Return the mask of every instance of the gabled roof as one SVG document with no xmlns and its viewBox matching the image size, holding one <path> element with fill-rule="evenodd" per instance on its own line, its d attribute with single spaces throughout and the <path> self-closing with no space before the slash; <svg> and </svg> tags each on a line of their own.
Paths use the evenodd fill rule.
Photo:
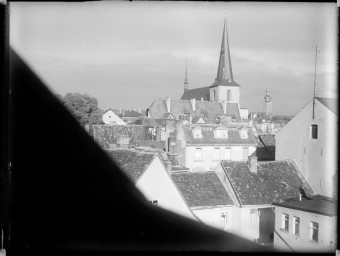
<svg viewBox="0 0 340 256">
<path fill-rule="evenodd" d="M 338 100 L 334 98 L 328 98 L 316 97 L 317 100 L 330 110 L 335 114 L 338 115 Z"/>
<path fill-rule="evenodd" d="M 212 127 L 202 127 L 195 125 L 197 126 L 191 127 L 185 126 L 184 129 L 186 141 L 187 145 L 194 145 L 217 144 L 221 145 L 222 144 L 226 145 L 229 144 L 242 144 L 247 145 L 251 144 L 255 146 L 257 143 L 253 132 L 251 128 L 248 128 L 248 138 L 241 138 L 238 128 L 226 128 L 228 131 L 228 138 L 215 138 L 214 135 L 214 130 L 216 130 Z M 202 138 L 194 138 L 193 136 L 192 129 L 201 129 Z"/>
<path fill-rule="evenodd" d="M 315 195 L 307 198 L 303 196 L 301 201 L 299 201 L 299 198 L 292 198 L 288 199 L 281 203 L 273 203 L 273 205 L 304 211 L 328 216 L 336 216 L 336 203 L 330 198 L 323 196 L 319 195 Z"/>
<path fill-rule="evenodd" d="M 139 125 L 93 125 L 93 135 L 94 137 L 104 149 L 109 149 L 111 144 L 117 144 L 118 138 L 121 136 L 126 136 L 130 138 L 130 145 L 134 145 L 138 142 L 144 141 L 151 140 L 151 136 L 148 132 L 147 126 Z"/>
<path fill-rule="evenodd" d="M 196 172 L 176 173 L 172 174 L 172 177 L 177 186 L 190 207 L 194 207 L 203 206 L 209 207 L 227 205 L 233 205 L 233 202 L 230 198 L 226 190 L 215 172 L 207 171 L 209 172 Z"/>
<path fill-rule="evenodd" d="M 134 110 L 127 110 L 126 112 L 125 110 L 122 117 L 138 117 L 143 116 L 145 115 Z"/>
<path fill-rule="evenodd" d="M 150 165 L 154 158 L 156 157 L 157 153 L 155 152 L 142 151 L 130 149 L 115 149 L 113 150 L 108 150 L 107 152 L 111 158 L 112 157 L 114 161 L 129 178 L 132 182 L 136 183 Z"/>
<path fill-rule="evenodd" d="M 192 106 L 190 100 L 182 100 L 170 99 L 170 112 L 177 120 L 181 114 L 191 115 L 193 117 L 204 117 L 204 121 L 209 118 L 213 118 L 216 123 L 216 118 L 220 116 L 224 116 L 235 117 L 236 121 L 240 122 L 241 120 L 238 104 L 231 102 L 227 102 L 226 110 L 226 114 L 224 114 L 222 104 L 221 102 L 217 102 L 203 101 L 197 100 L 195 104 L 195 111 L 193 111 Z M 149 113 L 152 118 L 159 119 L 164 118 L 164 114 L 169 113 L 166 107 L 166 99 L 156 99 L 152 104 L 149 109 Z"/>
<path fill-rule="evenodd" d="M 210 88 L 208 87 L 204 87 L 200 88 L 197 88 L 188 90 L 182 95 L 181 100 L 188 100 L 193 99 L 193 98 L 197 100 L 201 100 L 203 98 L 204 101 L 209 101 L 209 96 Z"/>
<path fill-rule="evenodd" d="M 242 205 L 256 205 L 271 204 L 274 202 L 282 202 L 286 199 L 291 198 L 298 197 L 301 192 L 302 187 L 308 195 L 314 192 L 313 191 L 296 166 L 295 162 L 288 160 L 285 161 L 258 162 L 257 169 L 257 173 L 252 173 L 249 168 L 247 162 L 225 161 L 221 161 L 221 165 L 224 170 L 237 197 Z"/>
</svg>

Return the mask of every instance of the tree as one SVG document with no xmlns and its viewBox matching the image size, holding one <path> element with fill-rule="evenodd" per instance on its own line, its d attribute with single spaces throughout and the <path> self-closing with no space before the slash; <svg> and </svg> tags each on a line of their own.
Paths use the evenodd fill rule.
<svg viewBox="0 0 340 256">
<path fill-rule="evenodd" d="M 70 111 L 82 126 L 86 125 L 87 124 L 101 124 L 102 122 L 101 110 L 98 107 L 98 103 L 97 99 L 86 94 L 74 93 L 67 93 L 62 99 L 63 103 Z"/>
</svg>

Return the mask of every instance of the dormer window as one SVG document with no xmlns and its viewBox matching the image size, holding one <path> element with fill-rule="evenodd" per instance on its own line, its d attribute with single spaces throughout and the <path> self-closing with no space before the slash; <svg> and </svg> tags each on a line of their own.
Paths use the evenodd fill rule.
<svg viewBox="0 0 340 256">
<path fill-rule="evenodd" d="M 202 138 L 202 132 L 200 127 L 196 127 L 192 130 L 193 136 L 193 138 Z"/>
<path fill-rule="evenodd" d="M 223 139 L 227 139 L 228 137 L 228 129 L 226 127 L 220 126 L 221 127 L 217 127 L 213 132 L 214 132 L 214 137 L 216 138 Z"/>
<path fill-rule="evenodd" d="M 241 129 L 239 132 L 241 139 L 245 139 L 249 138 L 248 129 Z"/>
</svg>

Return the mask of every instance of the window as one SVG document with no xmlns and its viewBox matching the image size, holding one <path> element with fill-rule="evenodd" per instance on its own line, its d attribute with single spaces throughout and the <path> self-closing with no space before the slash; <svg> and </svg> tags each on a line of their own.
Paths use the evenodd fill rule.
<svg viewBox="0 0 340 256">
<path fill-rule="evenodd" d="M 213 101 L 217 101 L 217 97 L 215 89 L 213 92 Z"/>
<path fill-rule="evenodd" d="M 318 242 L 318 234 L 319 224 L 315 222 L 312 222 L 311 220 L 310 225 L 310 239 L 313 241 Z"/>
<path fill-rule="evenodd" d="M 231 95 L 230 90 L 228 90 L 227 93 L 227 101 L 230 101 Z"/>
<path fill-rule="evenodd" d="M 298 236 L 299 234 L 300 219 L 299 217 L 295 217 L 294 215 L 293 222 L 293 234 L 294 234 Z"/>
<path fill-rule="evenodd" d="M 311 139 L 317 139 L 318 131 L 318 126 L 316 125 L 311 125 Z"/>
<path fill-rule="evenodd" d="M 159 206 L 158 200 L 153 200 L 151 201 L 147 201 L 154 206 Z"/>
<path fill-rule="evenodd" d="M 200 148 L 196 148 L 195 153 L 195 160 L 202 160 L 202 149 Z"/>
<path fill-rule="evenodd" d="M 221 221 L 224 223 L 229 223 L 229 213 L 225 210 L 221 210 Z"/>
<path fill-rule="evenodd" d="M 225 151 L 225 158 L 226 160 L 230 160 L 231 158 L 231 149 L 230 148 L 226 148 Z"/>
<path fill-rule="evenodd" d="M 250 223 L 253 224 L 257 224 L 257 210 L 255 209 L 250 209 Z"/>
<path fill-rule="evenodd" d="M 248 159 L 248 155 L 249 155 L 248 151 L 248 147 L 244 147 L 243 150 L 243 159 L 246 160 Z"/>
<path fill-rule="evenodd" d="M 284 214 L 283 212 L 282 219 L 282 230 L 288 232 L 289 230 L 289 216 L 288 214 Z"/>
<path fill-rule="evenodd" d="M 213 160 L 219 160 L 220 158 L 220 152 L 219 148 L 214 148 L 213 155 Z"/>
</svg>

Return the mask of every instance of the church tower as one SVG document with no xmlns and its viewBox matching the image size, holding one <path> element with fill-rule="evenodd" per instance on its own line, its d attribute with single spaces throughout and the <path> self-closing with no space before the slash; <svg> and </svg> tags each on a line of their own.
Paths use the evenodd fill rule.
<svg viewBox="0 0 340 256">
<path fill-rule="evenodd" d="M 266 89 L 266 94 L 264 98 L 264 100 L 265 118 L 271 120 L 272 118 L 272 98 L 269 93 L 269 89 Z"/>
<path fill-rule="evenodd" d="M 225 18 L 222 40 L 217 76 L 214 83 L 210 86 L 209 93 L 209 101 L 222 101 L 235 102 L 240 103 L 240 85 L 235 82 L 233 78 L 232 68 L 231 61 L 229 46 L 227 27 L 227 21 Z"/>
<path fill-rule="evenodd" d="M 189 90 L 188 85 L 189 85 L 188 81 L 187 72 L 187 60 L 186 62 L 186 69 L 185 74 L 184 89 L 184 93 L 188 91 Z"/>
</svg>

